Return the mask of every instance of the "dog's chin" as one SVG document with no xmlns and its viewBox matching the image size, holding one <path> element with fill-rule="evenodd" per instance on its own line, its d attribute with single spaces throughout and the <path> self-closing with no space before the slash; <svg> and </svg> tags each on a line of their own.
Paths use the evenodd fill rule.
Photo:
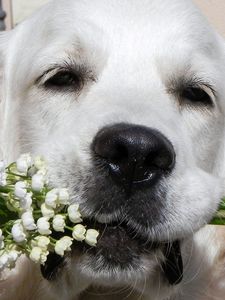
<svg viewBox="0 0 225 300">
<path fill-rule="evenodd" d="M 53 253 L 49 256 L 45 265 L 41 268 L 43 276 L 49 280 L 54 280 L 59 274 L 62 269 L 67 264 L 75 266 L 81 276 L 92 282 L 99 284 L 114 286 L 119 285 L 130 284 L 133 282 L 141 282 L 153 274 L 163 271 L 166 278 L 172 284 L 178 284 L 182 278 L 183 271 L 182 260 L 180 250 L 180 242 L 176 241 L 172 242 L 162 242 L 150 241 L 147 236 L 145 237 L 138 232 L 136 232 L 125 222 L 104 224 L 96 221 L 92 221 L 85 219 L 85 223 L 88 227 L 97 229 L 100 233 L 96 246 L 90 246 L 85 243 L 75 242 L 73 246 L 72 254 L 68 254 L 67 260 Z M 74 260 L 75 264 L 72 263 Z"/>
<path fill-rule="evenodd" d="M 131 280 L 135 280 L 145 278 L 147 274 L 155 269 L 155 268 L 162 256 L 162 249 L 163 245 L 155 242 L 150 241 L 132 230 L 126 223 L 118 223 L 104 224 L 96 222 L 93 223 L 85 219 L 85 223 L 89 227 L 96 228 L 100 233 L 96 247 L 90 247 L 84 243 L 76 244 L 74 248 L 75 255 L 79 255 L 79 263 L 81 272 L 86 276 L 93 278 L 97 281 L 109 285 L 115 284 L 127 283 Z M 157 260 L 155 260 L 157 251 Z"/>
<path fill-rule="evenodd" d="M 150 241 L 146 238 L 142 236 L 131 228 L 125 222 L 117 223 L 113 223 L 107 224 L 95 222 L 93 223 L 85 219 L 85 223 L 89 227 L 97 229 L 100 233 L 96 247 L 89 248 L 88 252 L 95 256 L 95 258 L 102 257 L 105 261 L 107 265 L 125 268 L 131 264 L 135 264 L 141 254 L 148 254 L 152 251 L 159 247 L 159 243 Z M 87 246 L 84 243 L 83 245 L 84 251 Z"/>
</svg>

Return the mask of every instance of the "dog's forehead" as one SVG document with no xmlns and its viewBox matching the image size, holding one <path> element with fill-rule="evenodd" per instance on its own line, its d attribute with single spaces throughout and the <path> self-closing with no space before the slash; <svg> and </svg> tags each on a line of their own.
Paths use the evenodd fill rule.
<svg viewBox="0 0 225 300">
<path fill-rule="evenodd" d="M 23 70 L 31 70 L 31 65 L 39 71 L 51 63 L 57 63 L 70 53 L 75 57 L 82 56 L 87 62 L 88 58 L 96 63 L 104 63 L 104 57 L 110 57 L 113 62 L 123 61 L 123 68 L 147 66 L 158 61 L 161 69 L 162 64 L 171 67 L 171 63 L 166 63 L 172 61 L 174 65 L 180 66 L 190 62 L 190 58 L 193 54 L 202 52 L 208 56 L 214 55 L 216 57 L 215 51 L 217 42 L 213 31 L 190 0 L 142 0 L 114 0 L 110 1 L 104 0 L 59 0 L 50 2 L 32 17 L 19 26 L 17 37 L 14 41 L 17 51 L 15 61 L 22 57 L 26 57 L 23 66 Z"/>
<path fill-rule="evenodd" d="M 209 34 L 211 29 L 190 0 L 146 0 L 142 1 L 136 0 L 115 0 L 111 1 L 103 0 L 71 0 L 58 0 L 51 2 L 30 19 L 26 31 L 30 38 L 27 42 L 42 44 L 46 47 L 46 41 L 58 44 L 64 41 L 66 43 L 75 44 L 78 40 L 84 43 L 94 43 L 98 46 L 104 43 L 104 46 L 111 49 L 126 44 L 132 45 L 133 49 L 140 45 L 148 47 L 162 45 L 175 46 L 174 42 L 179 48 L 179 44 L 187 42 L 196 46 L 204 44 L 204 48 L 209 48 L 214 41 L 213 36 Z"/>
</svg>

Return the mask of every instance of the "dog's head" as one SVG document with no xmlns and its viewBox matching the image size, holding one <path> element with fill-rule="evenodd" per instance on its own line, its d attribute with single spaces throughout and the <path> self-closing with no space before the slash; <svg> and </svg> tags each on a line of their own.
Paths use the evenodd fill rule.
<svg viewBox="0 0 225 300">
<path fill-rule="evenodd" d="M 2 102 L 5 116 L 4 125 L 4 141 L 10 136 L 13 142 L 8 148 L 7 153 L 29 152 L 44 155 L 48 161 L 52 185 L 68 187 L 73 201 L 79 202 L 87 224 L 100 230 L 100 238 L 96 248 L 86 251 L 75 249 L 75 258 L 66 263 L 71 272 L 75 267 L 85 276 L 113 284 L 112 279 L 118 283 L 144 279 L 157 270 L 165 245 L 182 239 L 192 234 L 211 219 L 223 194 L 222 178 L 224 171 L 224 120 L 225 98 L 224 77 L 225 71 L 224 58 L 225 52 L 221 41 L 192 4 L 183 0 L 106 1 L 102 0 L 82 1 L 59 0 L 48 5 L 7 35 L 2 37 L 2 47 L 4 51 L 4 92 Z"/>
</svg>

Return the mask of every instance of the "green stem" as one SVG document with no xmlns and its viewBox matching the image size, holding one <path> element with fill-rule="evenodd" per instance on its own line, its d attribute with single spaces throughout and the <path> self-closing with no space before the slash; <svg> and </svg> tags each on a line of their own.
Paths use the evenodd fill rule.
<svg viewBox="0 0 225 300">
<path fill-rule="evenodd" d="M 58 241 L 57 240 L 50 236 L 50 238 L 49 236 L 50 240 L 53 244 L 54 247 L 56 245 L 54 244 Z"/>
<path fill-rule="evenodd" d="M 0 193 L 6 193 L 13 192 L 14 191 L 14 187 L 10 187 L 9 186 L 5 187 L 0 187 Z"/>
<path fill-rule="evenodd" d="M 20 175 L 11 171 L 10 169 L 9 172 L 6 172 L 7 175 L 11 175 L 24 179 L 28 180 L 30 178 L 24 175 Z"/>
<path fill-rule="evenodd" d="M 66 225 L 65 228 L 71 231 L 73 231 L 73 228 Z"/>
</svg>

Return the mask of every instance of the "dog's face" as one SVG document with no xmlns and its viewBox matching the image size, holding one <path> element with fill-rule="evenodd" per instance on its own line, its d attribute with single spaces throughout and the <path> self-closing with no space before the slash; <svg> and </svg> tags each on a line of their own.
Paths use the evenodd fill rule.
<svg viewBox="0 0 225 300">
<path fill-rule="evenodd" d="M 48 161 L 52 185 L 68 187 L 73 201 L 79 202 L 87 223 L 99 229 L 101 237 L 96 248 L 74 254 L 80 259 L 74 265 L 70 262 L 70 269 L 79 268 L 83 275 L 112 283 L 112 278 L 119 283 L 148 277 L 157 268 L 164 243 L 180 240 L 192 234 L 210 220 L 224 191 L 218 175 L 224 162 L 222 141 L 224 134 L 224 79 L 223 50 L 217 37 L 189 1 L 150 0 L 140 1 L 115 0 L 69 1 L 59 0 L 48 6 L 16 28 L 9 38 L 5 65 L 6 95 L 17 112 L 18 144 L 21 152 L 30 152 L 44 155 Z"/>
</svg>

